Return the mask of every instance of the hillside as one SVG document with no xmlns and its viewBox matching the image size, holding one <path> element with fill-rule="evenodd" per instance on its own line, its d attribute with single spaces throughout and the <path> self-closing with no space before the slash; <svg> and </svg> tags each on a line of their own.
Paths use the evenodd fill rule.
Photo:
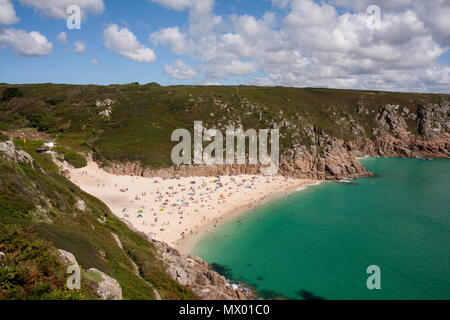
<svg viewBox="0 0 450 320">
<path fill-rule="evenodd" d="M 178 128 L 186 128 L 192 132 L 194 121 L 203 121 L 204 127 L 224 130 L 228 127 L 241 127 L 245 129 L 280 128 L 281 167 L 282 173 L 301 177 L 329 179 L 368 174 L 356 161 L 356 157 L 362 155 L 402 156 L 411 157 L 421 156 L 448 157 L 449 111 L 450 95 L 300 88 L 235 86 L 178 86 L 162 87 L 155 83 L 145 85 L 136 84 L 101 86 L 54 85 L 50 84 L 28 85 L 0 85 L 2 100 L 0 104 L 0 130 L 12 130 L 33 127 L 54 137 L 60 145 L 75 151 L 92 152 L 95 159 L 111 171 L 147 175 L 154 175 L 154 169 L 168 168 L 172 166 L 170 156 L 174 143 L 170 141 L 172 131 Z"/>
<path fill-rule="evenodd" d="M 64 177 L 50 155 L 35 152 L 46 141 L 57 141 L 53 157 L 79 168 L 85 166 L 88 153 L 108 172 L 146 176 L 199 175 L 212 175 L 234 173 L 256 173 L 259 167 L 245 166 L 207 167 L 173 167 L 170 156 L 174 143 L 170 141 L 172 130 L 186 128 L 192 132 L 194 121 L 203 121 L 204 127 L 225 130 L 230 127 L 249 129 L 280 128 L 281 174 L 298 177 L 331 180 L 371 175 L 356 159 L 365 155 L 395 157 L 450 157 L 450 95 L 300 88 L 288 88 L 196 86 L 179 86 L 163 87 L 153 83 L 141 86 L 137 84 L 102 86 L 55 85 L 51 84 L 23 85 L 0 84 L 0 250 L 3 254 L 0 263 L 0 299 L 89 299 L 102 298 L 99 292 L 101 273 L 115 279 L 120 286 L 123 299 L 148 299 L 245 298 L 241 292 L 231 290 L 223 278 L 202 261 L 185 257 L 163 244 L 149 241 L 116 218 L 102 202 L 84 192 Z M 82 291 L 65 290 L 66 266 L 57 249 L 72 253 L 82 269 Z M 205 288 L 210 290 L 208 296 L 202 296 Z"/>
<path fill-rule="evenodd" d="M 11 299 L 88 299 L 99 298 L 96 294 L 98 286 L 95 274 L 87 271 L 93 267 L 114 278 L 120 285 L 124 299 L 156 299 L 154 287 L 163 299 L 191 299 L 196 297 L 190 290 L 180 285 L 169 277 L 154 245 L 139 234 L 132 231 L 123 223 L 113 216 L 105 205 L 93 197 L 85 193 L 57 172 L 57 167 L 52 162 L 49 155 L 37 155 L 34 160 L 24 152 L 11 148 L 5 151 L 3 143 L 0 161 L 0 249 L 5 255 L 0 262 L 0 298 Z M 70 252 L 75 256 L 82 269 L 82 291 L 70 291 L 64 286 L 67 278 L 66 267 L 60 258 L 56 248 Z M 120 239 L 123 250 L 118 246 L 115 235 Z M 33 148 L 32 144 L 22 148 L 26 150 Z M 139 273 L 135 274 L 137 265 Z"/>
</svg>

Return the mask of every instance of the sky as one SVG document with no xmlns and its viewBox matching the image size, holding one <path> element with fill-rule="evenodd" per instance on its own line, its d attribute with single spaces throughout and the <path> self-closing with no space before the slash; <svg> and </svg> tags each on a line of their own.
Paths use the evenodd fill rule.
<svg viewBox="0 0 450 320">
<path fill-rule="evenodd" d="M 182 0 L 0 0 L 0 82 L 21 83 L 118 84 L 136 82 L 142 83 L 157 82 L 163 85 L 189 84 L 200 85 L 228 85 L 232 84 L 377 90 L 450 93 L 450 0 Z M 69 29 L 67 22 L 75 22 L 66 9 L 74 4 L 81 12 L 80 29 Z"/>
</svg>

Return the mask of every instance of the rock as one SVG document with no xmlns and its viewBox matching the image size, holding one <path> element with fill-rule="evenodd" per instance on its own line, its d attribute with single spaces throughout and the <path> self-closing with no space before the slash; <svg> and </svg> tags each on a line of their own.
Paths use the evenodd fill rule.
<svg viewBox="0 0 450 320">
<path fill-rule="evenodd" d="M 163 261 L 166 265 L 166 270 L 170 277 L 182 285 L 189 287 L 195 293 L 201 298 L 209 300 L 237 300 L 238 297 L 231 286 L 227 285 L 227 281 L 224 277 L 213 270 L 211 266 L 197 257 L 191 255 L 185 256 L 181 254 L 178 250 L 172 248 L 166 244 L 155 240 L 151 240 L 155 245 L 159 252 L 163 256 Z M 245 299 L 254 298 L 254 294 L 249 288 L 246 293 L 242 293 L 241 299 Z"/>
<path fill-rule="evenodd" d="M 106 252 L 103 250 L 99 250 L 98 252 L 101 257 L 104 258 L 106 257 Z"/>
<path fill-rule="evenodd" d="M 343 117 L 335 114 L 341 118 L 339 124 L 348 128 L 357 138 L 352 141 L 345 141 L 329 135 L 319 126 L 311 124 L 300 116 L 296 115 L 300 124 L 296 125 L 296 129 L 289 133 L 293 137 L 301 134 L 307 137 L 311 142 L 310 146 L 304 146 L 300 141 L 294 144 L 280 154 L 280 163 L 279 174 L 305 179 L 336 180 L 344 178 L 356 178 L 372 174 L 360 164 L 356 157 L 366 156 L 413 157 L 419 156 L 444 158 L 450 155 L 449 146 L 450 125 L 449 112 L 450 101 L 441 101 L 440 104 L 427 104 L 420 106 L 417 117 L 409 108 L 387 104 L 377 113 L 371 116 L 376 121 L 370 131 L 366 133 L 363 125 L 357 122 L 350 113 Z M 212 176 L 234 174 L 258 174 L 261 170 L 261 166 L 243 165 L 203 166 L 174 166 L 169 168 L 154 170 L 145 168 L 138 162 L 108 164 L 104 169 L 109 173 L 150 177 L 164 177 Z M 267 127 L 280 128 L 293 128 L 295 124 L 283 117 L 278 123 L 272 119 L 266 123 Z M 364 106 L 358 106 L 356 112 L 362 115 L 374 114 L 375 110 L 368 111 Z M 412 121 L 416 122 L 420 135 L 413 134 Z M 228 125 L 237 127 L 236 121 L 231 120 Z M 243 103 L 246 107 L 253 108 L 249 105 Z"/>
<path fill-rule="evenodd" d="M 406 138 L 411 134 L 407 131 L 407 127 L 405 119 L 397 112 L 400 106 L 386 105 L 380 112 L 377 116 L 376 120 L 380 127 L 386 132 L 392 133 L 395 136 L 399 138 Z"/>
<path fill-rule="evenodd" d="M 97 273 L 102 281 L 96 282 L 95 290 L 95 294 L 104 300 L 122 300 L 122 290 L 119 283 L 114 279 L 110 277 L 104 273 L 94 268 L 88 269 L 88 273 Z M 66 250 L 59 249 L 60 256 L 64 264 L 68 266 L 71 265 L 79 265 L 74 255 Z"/>
<path fill-rule="evenodd" d="M 241 290 L 237 289 L 236 288 L 235 292 L 239 300 L 248 300 L 244 293 Z"/>
<path fill-rule="evenodd" d="M 78 263 L 74 255 L 71 253 L 67 251 L 60 249 L 59 250 L 60 256 L 63 261 L 64 264 L 69 265 L 78 265 Z"/>
<path fill-rule="evenodd" d="M 167 271 L 167 272 L 169 275 L 173 280 L 177 280 L 177 274 L 176 269 L 172 268 L 169 268 Z"/>
<path fill-rule="evenodd" d="M 428 104 L 419 106 L 418 117 L 419 124 L 418 128 L 421 135 L 422 135 L 429 140 L 443 133 L 450 133 L 448 124 L 449 120 L 450 106 L 450 101 L 443 101 L 439 104 Z"/>
<path fill-rule="evenodd" d="M 86 208 L 86 205 L 85 201 L 81 200 L 78 200 L 76 204 L 75 205 L 77 209 L 83 212 L 85 212 Z"/>
<path fill-rule="evenodd" d="M 105 118 L 109 118 L 111 116 L 112 112 L 112 108 L 108 108 L 104 110 L 99 113 L 99 115 L 105 117 Z"/>
<path fill-rule="evenodd" d="M 29 164 L 33 167 L 33 159 L 31 155 L 26 152 L 22 150 L 16 150 L 15 146 L 13 142 L 14 141 L 7 141 L 5 142 L 0 142 L 0 152 L 4 152 L 3 153 L 7 160 L 12 160 L 16 162 L 23 162 Z"/>
<path fill-rule="evenodd" d="M 120 284 L 113 278 L 109 276 L 95 268 L 92 268 L 87 271 L 90 272 L 99 274 L 102 280 L 99 282 L 97 282 L 98 287 L 95 290 L 96 295 L 100 297 L 103 300 L 122 300 L 122 290 Z"/>
<path fill-rule="evenodd" d="M 190 281 L 189 281 L 187 273 L 186 273 L 182 267 L 178 266 L 174 268 L 176 269 L 171 271 L 171 277 L 175 279 L 179 283 L 184 286 L 188 285 Z M 175 277 L 172 276 L 176 275 L 175 276 Z"/>
</svg>

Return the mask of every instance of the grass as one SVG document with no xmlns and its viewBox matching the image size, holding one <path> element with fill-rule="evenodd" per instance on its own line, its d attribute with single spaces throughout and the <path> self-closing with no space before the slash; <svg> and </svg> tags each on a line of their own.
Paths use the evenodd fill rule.
<svg viewBox="0 0 450 320">
<path fill-rule="evenodd" d="M 28 165 L 0 160 L 0 244 L 9 248 L 18 247 L 16 242 L 23 241 L 23 247 L 36 248 L 28 251 L 31 256 L 25 256 L 18 260 L 8 260 L 8 267 L 0 266 L 0 297 L 7 299 L 59 298 L 64 299 L 89 299 L 93 298 L 89 277 L 85 278 L 86 284 L 79 293 L 66 292 L 64 282 L 65 276 L 65 268 L 55 260 L 54 256 L 56 248 L 65 250 L 74 254 L 83 270 L 96 268 L 117 280 L 122 287 L 124 299 L 156 299 L 153 289 L 148 283 L 152 284 L 167 299 L 192 299 L 196 296 L 188 289 L 181 286 L 167 275 L 154 246 L 139 234 L 134 233 L 123 223 L 112 215 L 107 206 L 97 199 L 85 193 L 61 175 L 46 161 L 51 161 L 44 155 L 33 153 L 35 160 L 35 169 Z M 34 277 L 24 281 L 27 261 L 38 268 L 48 268 L 49 277 L 44 280 Z M 137 254 L 128 256 L 118 246 L 111 234 L 113 232 L 119 236 L 127 250 Z M 136 275 L 134 267 L 129 258 L 133 258 L 139 256 L 135 261 L 140 270 L 145 270 L 145 281 Z M 29 141 L 22 148 L 31 151 L 41 142 Z M 79 200 L 86 202 L 86 212 L 79 211 L 74 204 Z M 105 223 L 99 222 L 100 218 L 107 218 Z M 45 281 L 45 285 L 40 286 L 38 281 Z M 39 167 L 46 169 L 40 172 Z"/>
<path fill-rule="evenodd" d="M 0 134 L 0 142 L 8 141 L 10 139 L 8 137 L 1 133 Z"/>
<path fill-rule="evenodd" d="M 64 156 L 64 159 L 69 163 L 76 168 L 82 168 L 88 165 L 85 157 L 78 153 L 67 149 L 62 147 L 56 147 L 52 150 Z"/>
<path fill-rule="evenodd" d="M 318 127 L 326 134 L 348 141 L 361 135 L 353 133 L 349 118 L 351 117 L 364 128 L 366 137 L 371 137 L 371 130 L 375 125 L 375 115 L 387 104 L 397 104 L 408 108 L 411 112 L 416 113 L 419 105 L 425 101 L 437 103 L 442 99 L 450 99 L 449 95 L 304 88 L 237 86 L 172 86 L 164 87 L 153 83 L 145 85 L 132 84 L 126 85 L 92 86 L 40 84 L 36 85 L 16 85 L 19 95 L 0 103 L 0 123 L 7 124 L 9 129 L 15 128 L 34 127 L 51 134 L 57 139 L 58 145 L 75 152 L 92 152 L 95 159 L 106 164 L 110 162 L 140 162 L 144 167 L 155 168 L 172 166 L 170 155 L 174 144 L 170 138 L 174 129 L 185 128 L 192 132 L 194 120 L 203 121 L 205 127 L 223 128 L 229 120 L 242 123 L 245 128 L 268 128 L 275 122 L 289 121 L 296 129 L 284 126 L 280 130 L 281 135 L 280 146 L 282 152 L 295 144 L 310 147 L 317 144 L 302 130 L 310 126 Z M 107 98 L 115 100 L 111 117 L 106 118 L 98 114 L 105 108 L 96 106 L 96 101 L 102 101 Z M 412 132 L 417 132 L 417 122 L 408 120 L 408 129 Z M 358 106 L 364 106 L 368 113 L 357 113 Z M 9 85 L 0 85 L 0 93 L 8 89 Z"/>
<path fill-rule="evenodd" d="M 0 250 L 5 253 L 5 257 L 0 267 L 0 299 L 11 299 L 20 300 L 24 299 L 37 300 L 62 300 L 85 299 L 94 299 L 94 296 L 89 291 L 85 290 L 75 291 L 69 290 L 65 287 L 66 277 L 64 267 L 61 263 L 58 252 L 53 248 L 49 242 L 38 237 L 28 229 L 15 229 L 0 224 Z"/>
</svg>

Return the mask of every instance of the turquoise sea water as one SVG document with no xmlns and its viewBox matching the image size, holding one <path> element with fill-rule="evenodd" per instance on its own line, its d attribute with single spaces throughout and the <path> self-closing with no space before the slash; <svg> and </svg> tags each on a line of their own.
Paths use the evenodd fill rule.
<svg viewBox="0 0 450 320">
<path fill-rule="evenodd" d="M 192 252 L 216 266 L 217 270 L 229 278 L 246 282 L 254 287 L 265 298 L 280 296 L 292 299 L 450 299 L 450 160 L 389 159 L 369 158 L 361 162 L 379 177 L 356 179 L 357 185 L 339 184 L 329 182 L 295 193 L 284 199 L 273 202 L 243 215 L 239 224 L 236 218 L 209 234 L 198 243 Z M 368 290 L 366 284 L 369 275 L 365 272 L 370 265 L 378 265 L 381 269 L 381 290 Z"/>
</svg>

